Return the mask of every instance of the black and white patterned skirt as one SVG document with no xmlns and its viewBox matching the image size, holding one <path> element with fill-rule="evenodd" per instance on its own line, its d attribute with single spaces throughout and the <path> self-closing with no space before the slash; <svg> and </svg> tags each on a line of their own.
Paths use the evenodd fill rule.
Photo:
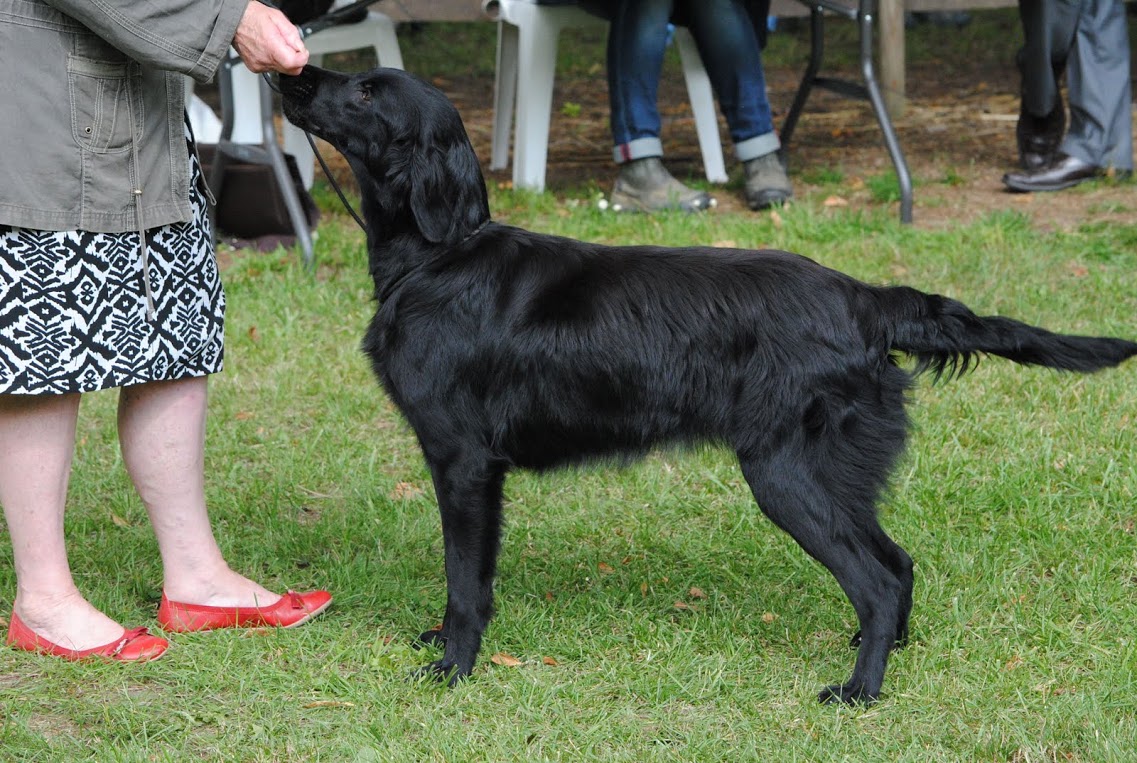
<svg viewBox="0 0 1137 763">
<path fill-rule="evenodd" d="M 0 225 L 0 393 L 49 394 L 92 391 L 152 381 L 201 376 L 222 370 L 224 297 L 217 266 L 205 199 L 199 190 L 201 171 L 191 144 L 191 201 L 194 219 L 145 231 L 149 273 L 144 273 L 137 232 L 111 234 L 82 231 L 50 232 Z M 149 276 L 155 311 L 150 315 L 143 278 Z"/>
</svg>

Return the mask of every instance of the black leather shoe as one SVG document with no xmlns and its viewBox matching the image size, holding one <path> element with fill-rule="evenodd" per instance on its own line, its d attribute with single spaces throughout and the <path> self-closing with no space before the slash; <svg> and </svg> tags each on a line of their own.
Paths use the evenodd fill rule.
<svg viewBox="0 0 1137 763">
<path fill-rule="evenodd" d="M 1066 118 L 1064 106 L 1060 101 L 1050 113 L 1043 117 L 1035 117 L 1024 110 L 1020 111 L 1020 115 L 1016 127 L 1016 134 L 1020 163 L 1023 169 L 1036 170 L 1046 166 L 1058 159 L 1058 150 L 1065 132 Z"/>
<path fill-rule="evenodd" d="M 1003 181 L 1009 190 L 1020 192 L 1053 191 L 1065 189 L 1104 174 L 1101 168 L 1071 156 L 1058 154 L 1053 162 L 1038 169 L 1021 172 L 1012 172 L 1004 175 Z"/>
</svg>

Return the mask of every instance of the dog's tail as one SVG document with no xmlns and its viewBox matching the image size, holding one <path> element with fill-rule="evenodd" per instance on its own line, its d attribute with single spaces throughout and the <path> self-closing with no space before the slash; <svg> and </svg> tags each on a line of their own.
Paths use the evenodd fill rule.
<svg viewBox="0 0 1137 763">
<path fill-rule="evenodd" d="M 937 377 L 960 375 L 973 366 L 979 354 L 999 355 L 1020 364 L 1037 365 L 1062 370 L 1088 373 L 1114 366 L 1137 354 L 1137 343 L 1122 339 L 1058 334 L 1008 318 L 994 316 L 980 317 L 958 301 L 937 295 L 927 294 L 908 287 L 888 287 L 878 292 L 885 329 L 891 336 L 891 348 L 909 354 L 917 360 L 917 372 L 930 371 Z"/>
</svg>

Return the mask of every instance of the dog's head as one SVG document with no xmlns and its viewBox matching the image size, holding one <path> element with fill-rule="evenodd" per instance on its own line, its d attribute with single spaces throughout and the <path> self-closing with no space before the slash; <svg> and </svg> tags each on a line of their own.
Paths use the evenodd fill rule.
<svg viewBox="0 0 1137 763">
<path fill-rule="evenodd" d="M 489 219 L 488 201 L 481 170 L 457 110 L 441 91 L 418 77 L 397 69 L 380 68 L 351 76 L 307 65 L 298 77 L 280 76 L 284 114 L 293 124 L 329 142 L 347 158 L 361 188 L 364 215 L 370 226 L 381 232 L 396 232 L 411 220 L 424 238 L 433 243 L 455 243 Z"/>
</svg>

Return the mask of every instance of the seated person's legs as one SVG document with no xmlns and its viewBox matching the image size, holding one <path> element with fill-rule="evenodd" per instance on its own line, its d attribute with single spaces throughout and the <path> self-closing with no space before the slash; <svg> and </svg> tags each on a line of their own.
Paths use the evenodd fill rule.
<svg viewBox="0 0 1137 763">
<path fill-rule="evenodd" d="M 741 4 L 733 0 L 691 0 L 682 6 L 727 122 L 738 159 L 743 162 L 746 178 L 745 194 L 750 208 L 759 209 L 785 201 L 792 196 L 792 189 L 779 156 L 780 142 L 774 129 L 762 64 L 760 47 L 752 21 Z"/>
<path fill-rule="evenodd" d="M 665 209 L 699 210 L 711 206 L 711 199 L 706 192 L 688 188 L 673 177 L 662 164 L 661 123 L 657 105 L 658 83 L 668 36 L 668 29 L 672 8 L 672 0 L 622 0 L 612 12 L 608 43 L 608 71 L 611 127 L 615 146 L 614 159 L 621 167 L 612 195 L 614 208 L 649 212 Z"/>
</svg>

